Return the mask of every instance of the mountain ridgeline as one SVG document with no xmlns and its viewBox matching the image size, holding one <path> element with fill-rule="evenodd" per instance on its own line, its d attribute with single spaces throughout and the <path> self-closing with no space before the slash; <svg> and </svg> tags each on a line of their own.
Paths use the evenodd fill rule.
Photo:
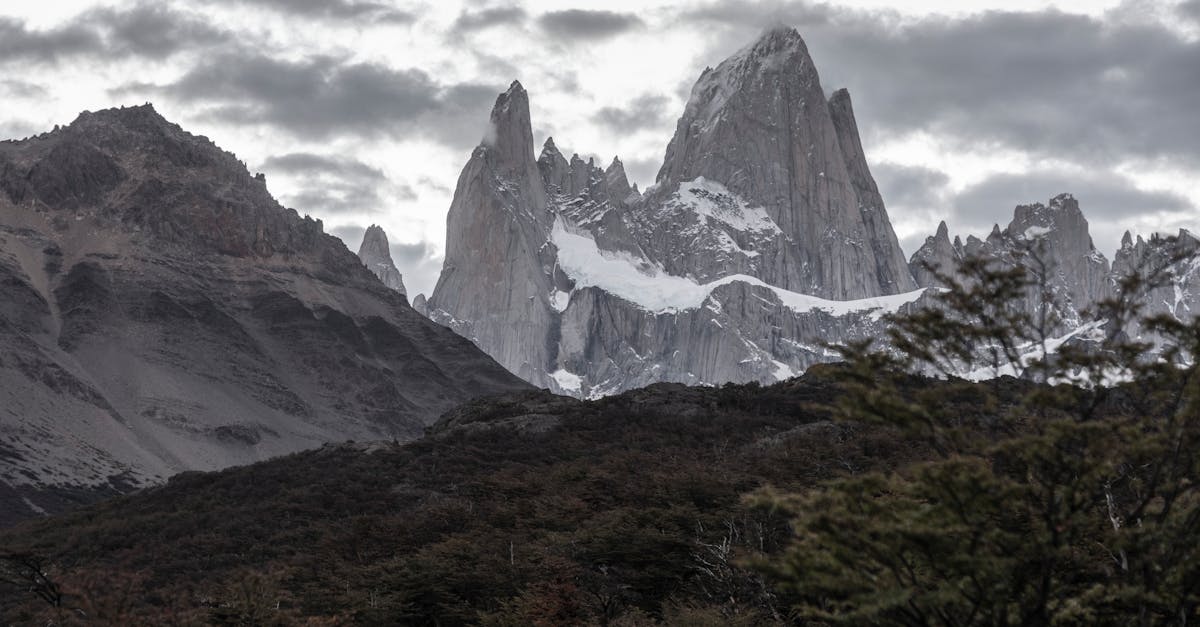
<svg viewBox="0 0 1200 627">
<path fill-rule="evenodd" d="M 495 103 L 488 138 L 475 149 L 461 174 L 447 220 L 447 250 L 444 268 L 433 294 L 418 309 L 470 339 L 508 369 L 537 386 L 580 397 L 597 397 L 658 382 L 709 384 L 780 381 L 838 356 L 826 345 L 882 336 L 884 314 L 927 305 L 942 282 L 923 262 L 950 272 L 966 255 L 983 256 L 1005 264 L 1027 264 L 1032 243 L 1044 251 L 1058 334 L 1069 335 L 1091 330 L 1082 311 L 1112 294 L 1116 281 L 1133 263 L 1167 255 L 1163 238 L 1124 246 L 1114 267 L 1094 248 L 1078 203 L 1069 195 L 1017 208 L 1012 224 L 986 238 L 950 241 L 945 224 L 906 262 L 865 157 L 849 93 L 843 88 L 827 98 L 804 42 L 795 30 L 778 27 L 698 78 L 653 186 L 643 192 L 629 184 L 619 158 L 605 169 L 574 154 L 568 159 L 551 137 L 535 160 L 527 91 L 516 81 Z M 1182 266 L 1171 271 L 1182 296 L 1164 299 L 1173 314 L 1190 308 L 1192 272 Z M 1025 307 L 1034 308 L 1044 293 L 1030 290 Z"/>
<path fill-rule="evenodd" d="M 445 410 L 477 396 L 529 387 L 462 338 L 411 310 L 401 294 L 384 285 L 336 238 L 323 232 L 322 223 L 279 205 L 268 192 L 265 181 L 207 139 L 187 133 L 146 106 L 85 113 L 68 126 L 22 141 L 0 142 L 0 432 L 0 524 L 159 481 L 179 471 L 219 469 L 347 439 L 412 439 Z M 377 247 L 363 246 L 368 260 Z"/>
<path fill-rule="evenodd" d="M 921 296 L 907 266 L 864 157 L 848 93 L 839 90 L 827 101 L 805 44 L 793 29 L 777 29 L 699 78 L 672 140 L 656 186 L 641 193 L 629 184 L 618 158 L 605 170 L 574 155 L 568 160 L 550 138 L 535 160 L 528 95 L 518 82 L 498 98 L 491 116 L 493 132 L 473 153 L 461 175 L 449 213 L 445 267 L 427 306 L 430 316 L 469 338 L 513 372 L 536 385 L 579 396 L 604 395 L 664 380 L 693 384 L 779 380 L 827 358 L 825 349 L 803 337 L 866 337 L 876 331 L 879 309 L 894 309 Z"/>
</svg>

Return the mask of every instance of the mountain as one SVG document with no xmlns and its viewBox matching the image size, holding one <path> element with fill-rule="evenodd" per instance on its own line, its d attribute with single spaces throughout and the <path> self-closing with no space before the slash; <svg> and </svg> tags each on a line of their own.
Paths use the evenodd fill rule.
<svg viewBox="0 0 1200 627">
<path fill-rule="evenodd" d="M 1088 223 L 1076 199 L 1071 194 L 1059 194 L 1046 204 L 1036 203 L 1016 206 L 1011 222 L 1002 230 L 997 224 L 985 240 L 969 235 L 965 244 L 957 237 L 951 242 L 944 222 L 940 224 L 936 234 L 928 238 L 910 259 L 910 269 L 921 287 L 942 287 L 942 281 L 930 269 L 937 269 L 954 277 L 957 264 L 967 257 L 980 257 L 1008 266 L 1026 268 L 1032 278 L 1045 283 L 1029 287 L 1020 305 L 1032 314 L 1043 303 L 1047 303 L 1055 334 L 1062 334 L 1081 327 L 1087 320 L 1087 310 L 1114 294 L 1114 277 L 1107 258 L 1095 248 L 1088 229 Z"/>
<path fill-rule="evenodd" d="M 1156 234 L 1147 239 L 1126 232 L 1112 264 L 1095 248 L 1078 201 L 1070 194 L 1061 194 L 1044 203 L 1018 205 L 1009 224 L 1002 229 L 996 224 L 985 240 L 969 235 L 964 243 L 960 236 L 951 241 L 944 221 L 913 255 L 909 266 L 920 287 L 937 289 L 945 284 L 937 274 L 968 282 L 955 268 L 966 258 L 976 258 L 1000 268 L 1023 268 L 1033 282 L 1015 304 L 1034 321 L 1044 314 L 1051 346 L 1064 342 L 1089 342 L 1119 331 L 1152 345 L 1147 355 L 1158 353 L 1162 338 L 1146 331 L 1139 320 L 1115 321 L 1107 318 L 1102 304 L 1118 296 L 1129 300 L 1139 308 L 1138 318 L 1162 315 L 1187 323 L 1200 312 L 1200 239 L 1183 229 L 1174 237 Z M 1135 290 L 1123 293 L 1126 278 L 1135 275 L 1146 281 Z"/>
<path fill-rule="evenodd" d="M 162 119 L 149 105 L 81 114 L 71 125 L 22 141 L 0 141 L 0 318 L 0 524 L 36 512 L 53 512 L 97 496 L 154 483 L 183 470 L 216 469 L 348 439 L 411 439 L 446 409 L 470 398 L 528 387 L 462 338 L 416 313 L 315 220 L 280 206 L 268 192 L 263 176 L 252 176 L 234 156 Z"/>
<path fill-rule="evenodd" d="M 1181 229 L 1175 237 L 1154 234 L 1147 240 L 1138 235 L 1135 241 L 1129 232 L 1125 233 L 1112 265 L 1114 282 L 1133 274 L 1152 277 L 1152 283 L 1146 287 L 1140 302 L 1143 306 L 1143 315 L 1166 315 L 1185 321 L 1200 314 L 1200 240 L 1188 230 Z M 1135 327 L 1132 333 L 1141 337 L 1140 327 Z"/>
<path fill-rule="evenodd" d="M 491 115 L 491 130 L 461 172 L 447 222 L 447 254 L 443 272 L 426 306 L 431 318 L 455 329 L 516 374 L 538 386 L 581 397 L 609 394 L 661 381 L 701 384 L 780 381 L 831 357 L 824 340 L 872 337 L 880 332 L 880 315 L 921 299 L 923 292 L 912 279 L 863 154 L 848 93 L 839 90 L 827 101 L 804 42 L 793 29 L 776 29 L 699 78 L 669 146 L 655 186 L 642 192 L 629 184 L 619 157 L 605 168 L 574 155 L 569 159 L 550 138 L 535 160 L 527 93 L 518 82 L 499 97 Z"/>
<path fill-rule="evenodd" d="M 402 294 L 406 294 L 402 276 L 392 260 L 386 234 L 382 228 L 376 225 L 371 225 L 366 230 L 357 255 L 364 265 L 369 269 L 388 287 Z"/>
</svg>

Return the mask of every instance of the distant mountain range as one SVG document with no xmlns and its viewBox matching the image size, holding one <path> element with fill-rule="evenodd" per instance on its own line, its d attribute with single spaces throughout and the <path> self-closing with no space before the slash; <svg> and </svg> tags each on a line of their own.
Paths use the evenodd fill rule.
<svg viewBox="0 0 1200 627">
<path fill-rule="evenodd" d="M 945 224 L 906 262 L 865 158 L 848 92 L 840 89 L 827 98 L 801 35 L 791 28 L 777 28 L 700 76 L 680 119 L 654 186 L 642 192 L 629 184 L 619 158 L 603 169 L 574 155 L 569 160 L 551 138 L 535 160 L 527 93 L 518 82 L 498 97 L 491 115 L 492 134 L 474 150 L 462 173 L 449 211 L 445 265 L 433 294 L 416 307 L 471 340 L 508 369 L 537 386 L 579 397 L 597 397 L 658 382 L 716 385 L 728 382 L 772 382 L 795 376 L 813 364 L 837 358 L 824 344 L 882 337 L 881 314 L 926 305 L 940 283 L 924 262 L 951 272 L 962 257 L 979 254 L 1005 264 L 1028 262 L 1017 250 L 1043 249 L 1057 322 L 1053 331 L 1063 338 L 1079 338 L 1096 327 L 1086 324 L 1084 311 L 1112 294 L 1117 278 L 1149 260 L 1170 256 L 1166 248 L 1196 244 L 1186 231 L 1176 240 L 1127 238 L 1113 266 L 1094 248 L 1079 204 L 1068 194 L 1042 204 L 1018 206 L 1011 224 L 985 238 L 951 241 Z M 1176 267 L 1167 294 L 1147 297 L 1148 311 L 1185 315 L 1195 305 L 1194 268 Z M 1041 293 L 1031 294 L 1025 306 L 1037 308 Z"/>
</svg>

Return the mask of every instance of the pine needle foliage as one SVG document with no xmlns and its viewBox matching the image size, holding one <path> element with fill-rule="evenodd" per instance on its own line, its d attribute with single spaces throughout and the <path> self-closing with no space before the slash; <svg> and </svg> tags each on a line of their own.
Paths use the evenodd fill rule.
<svg viewBox="0 0 1200 627">
<path fill-rule="evenodd" d="M 787 596 L 800 623 L 819 625 L 1003 626 L 1032 625 L 1184 625 L 1197 623 L 1200 612 L 1200 383 L 1194 355 L 1200 354 L 1200 322 L 1142 315 L 1138 295 L 1170 278 L 1170 263 L 1123 278 L 1113 297 L 1090 312 L 1096 331 L 1090 339 L 1054 344 L 1053 302 L 1032 308 L 1013 306 L 1023 294 L 1049 294 L 1035 264 L 1006 266 L 970 258 L 954 273 L 941 274 L 945 287 L 932 307 L 894 317 L 888 351 L 861 344 L 841 349 L 848 365 L 840 377 L 843 394 L 837 413 L 842 422 L 888 425 L 929 444 L 936 454 L 929 460 L 891 470 L 848 475 L 797 495 L 760 490 L 751 501 L 792 515 L 794 538 L 786 551 L 754 563 Z M 1039 383 L 1018 399 L 999 393 L 1015 376 Z M 964 373 L 1003 375 L 980 385 L 957 378 Z M 971 402 L 947 402 L 957 394 L 975 397 L 979 412 L 963 411 Z M 946 385 L 921 385 L 930 374 L 946 379 Z"/>
</svg>

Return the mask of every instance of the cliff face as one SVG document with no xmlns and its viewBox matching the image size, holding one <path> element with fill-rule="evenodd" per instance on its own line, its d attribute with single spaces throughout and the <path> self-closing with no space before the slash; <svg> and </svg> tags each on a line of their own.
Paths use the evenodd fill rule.
<svg viewBox="0 0 1200 627">
<path fill-rule="evenodd" d="M 389 245 L 386 234 L 382 228 L 376 225 L 372 225 L 366 229 L 358 252 L 358 256 L 362 263 L 376 275 L 384 285 L 402 294 L 406 294 L 402 275 L 396 267 L 391 257 Z"/>
<path fill-rule="evenodd" d="M 516 84 L 498 99 L 492 115 L 493 132 L 475 151 L 461 175 L 447 221 L 447 262 L 428 306 L 429 316 L 461 332 L 515 373 L 537 385 L 580 396 L 607 394 L 658 381 L 719 384 L 728 381 L 776 381 L 830 358 L 821 341 L 877 334 L 880 315 L 920 298 L 866 164 L 847 93 L 839 91 L 827 102 L 804 44 L 795 30 L 775 30 L 700 78 L 668 148 L 657 186 L 643 194 L 629 184 L 619 157 L 605 168 L 574 155 L 568 159 L 551 138 L 534 161 L 527 94 Z"/>
<path fill-rule="evenodd" d="M 514 82 L 508 91 L 500 95 L 491 114 L 491 133 L 475 150 L 460 176 L 447 218 L 447 252 L 442 272 L 427 305 L 431 317 L 469 338 L 508 369 L 534 384 L 544 382 L 545 365 L 554 357 L 547 334 L 556 316 L 549 299 L 555 290 L 554 249 L 546 244 L 554 214 L 550 213 L 546 193 L 534 156 L 528 97 L 521 84 Z"/>
<path fill-rule="evenodd" d="M 17 515 L 56 510 L 89 496 L 152 483 L 181 470 L 222 468 L 346 439 L 411 438 L 451 405 L 478 395 L 527 387 L 468 342 L 410 309 L 401 295 L 381 284 L 338 239 L 323 232 L 321 223 L 278 205 L 263 181 L 205 138 L 190 135 L 146 107 L 86 113 L 66 128 L 21 142 L 0 142 L 0 325 L 0 503 L 0 509 Z"/>
<path fill-rule="evenodd" d="M 911 271 L 921 287 L 941 287 L 941 281 L 926 268 L 926 264 L 954 276 L 958 262 L 967 257 L 976 256 L 1007 266 L 1019 266 L 1028 269 L 1031 278 L 1045 284 L 1031 287 L 1024 296 L 1023 305 L 1031 314 L 1044 304 L 1049 306 L 1055 333 L 1065 333 L 1082 325 L 1090 308 L 1113 295 L 1113 279 L 1108 260 L 1094 246 L 1088 230 L 1088 224 L 1076 199 L 1069 194 L 1062 194 L 1050 200 L 1048 204 L 1036 203 L 1017 206 L 1011 221 L 1003 230 L 996 226 L 985 241 L 971 236 L 964 245 L 958 237 L 951 244 L 944 221 L 910 260 Z"/>
<path fill-rule="evenodd" d="M 1180 320 L 1187 320 L 1200 314 L 1200 252 L 1200 240 L 1189 231 L 1181 229 L 1174 238 L 1154 233 L 1148 240 L 1139 235 L 1135 239 L 1126 231 L 1113 263 L 1112 270 L 1114 282 L 1133 274 L 1143 277 L 1153 277 L 1152 281 L 1142 287 L 1143 315 L 1168 315 Z M 1130 332 L 1141 339 L 1153 339 L 1142 337 L 1144 331 L 1136 325 Z"/>
<path fill-rule="evenodd" d="M 800 36 L 792 29 L 776 29 L 713 69 L 706 70 L 696 84 L 668 148 L 654 196 L 662 202 L 701 179 L 719 184 L 745 205 L 762 209 L 778 229 L 772 238 L 762 238 L 756 257 L 748 265 L 753 275 L 781 288 L 843 301 L 916 289 L 863 154 L 848 92 L 840 89 L 827 102 L 816 69 Z M 680 275 L 693 267 L 675 268 L 666 266 Z M 715 268 L 700 274 L 715 275 L 724 270 Z"/>
</svg>

